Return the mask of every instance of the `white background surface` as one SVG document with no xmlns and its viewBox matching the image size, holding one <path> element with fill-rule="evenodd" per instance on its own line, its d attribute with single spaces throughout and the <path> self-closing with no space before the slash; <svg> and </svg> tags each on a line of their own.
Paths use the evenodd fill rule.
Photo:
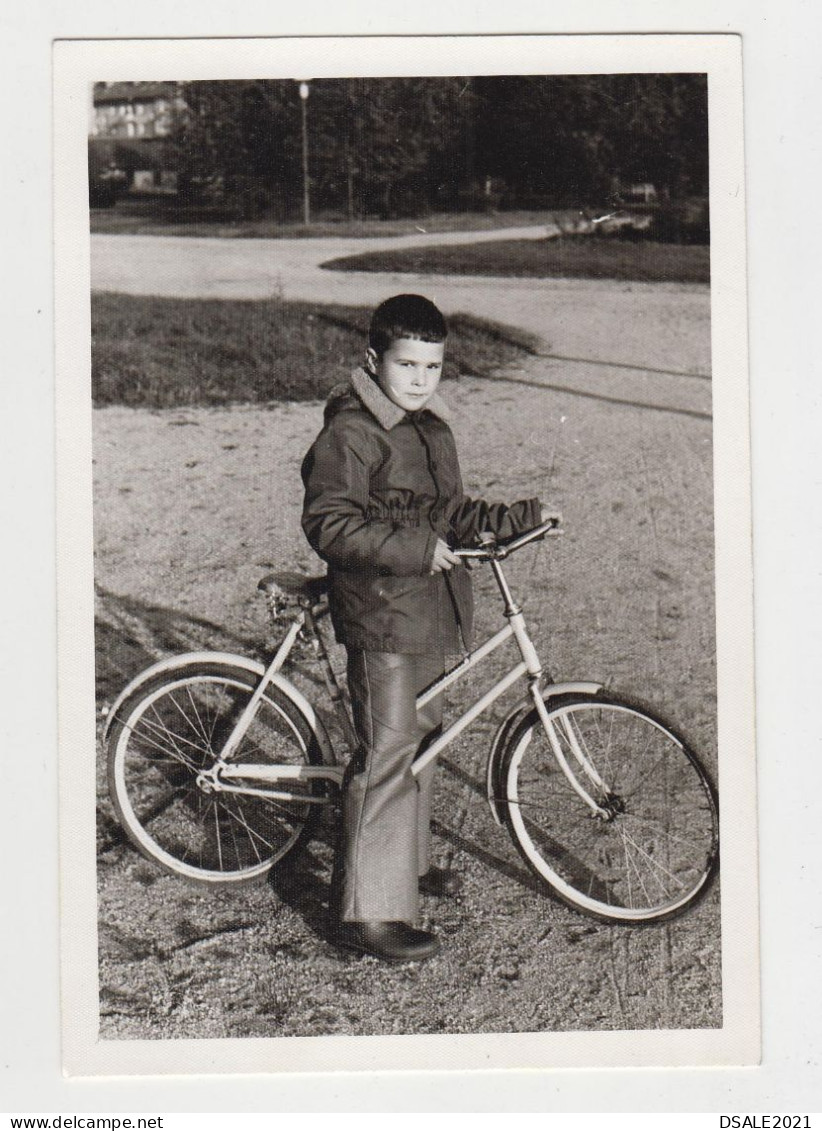
<svg viewBox="0 0 822 1131">
<path fill-rule="evenodd" d="M 0 1067 L 0 1107 L 8 1111 L 73 1112 L 256 1111 L 621 1111 L 798 1111 L 822 1109 L 820 826 L 820 738 L 816 728 L 820 643 L 819 367 L 811 346 L 819 301 L 817 196 L 820 183 L 820 15 L 811 2 L 632 0 L 631 4 L 579 2 L 560 11 L 515 0 L 479 14 L 475 4 L 422 1 L 416 6 L 370 3 L 294 5 L 249 0 L 240 7 L 206 2 L 168 6 L 161 0 L 42 3 L 0 13 L 0 66 L 5 146 L 2 166 L 3 270 L 0 483 L 3 519 L 0 721 L 4 771 L 2 834 L 3 1009 Z M 759 1069 L 582 1071 L 456 1075 L 276 1077 L 71 1081 L 61 1079 L 58 1013 L 56 756 L 53 505 L 50 50 L 53 37 L 587 32 L 740 31 L 744 36 L 749 254 L 762 909 L 763 1065 Z"/>
</svg>

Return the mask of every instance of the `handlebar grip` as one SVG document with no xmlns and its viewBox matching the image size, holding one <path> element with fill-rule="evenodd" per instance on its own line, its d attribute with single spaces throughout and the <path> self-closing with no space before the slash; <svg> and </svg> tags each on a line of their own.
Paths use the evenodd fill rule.
<svg viewBox="0 0 822 1131">
<path fill-rule="evenodd" d="M 471 547 L 459 548 L 454 551 L 459 558 L 470 559 L 488 560 L 492 558 L 503 559 L 515 551 L 536 540 L 541 540 L 550 534 L 561 534 L 560 519 L 553 516 L 551 519 L 503 544 L 499 544 L 494 536 L 488 532 L 482 532 L 478 537 L 482 544 L 478 547 Z"/>
</svg>

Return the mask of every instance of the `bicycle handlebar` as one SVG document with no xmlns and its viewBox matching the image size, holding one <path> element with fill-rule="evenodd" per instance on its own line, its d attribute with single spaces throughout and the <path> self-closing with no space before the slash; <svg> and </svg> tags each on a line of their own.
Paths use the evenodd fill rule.
<svg viewBox="0 0 822 1131">
<path fill-rule="evenodd" d="M 504 544 L 498 544 L 494 535 L 483 535 L 485 544 L 478 547 L 466 548 L 459 548 L 453 551 L 458 557 L 464 559 L 482 561 L 503 560 L 513 553 L 534 541 L 540 540 L 549 535 L 558 535 L 562 533 L 558 518 L 553 518 L 508 542 Z"/>
</svg>

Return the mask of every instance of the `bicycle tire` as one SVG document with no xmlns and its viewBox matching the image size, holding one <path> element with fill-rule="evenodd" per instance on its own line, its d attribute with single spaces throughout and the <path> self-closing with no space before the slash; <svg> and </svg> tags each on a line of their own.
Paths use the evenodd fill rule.
<svg viewBox="0 0 822 1131">
<path fill-rule="evenodd" d="M 501 756 L 498 782 L 500 811 L 517 848 L 530 868 L 568 904 L 596 917 L 617 922 L 659 922 L 680 914 L 707 890 L 718 866 L 719 839 L 718 806 L 715 790 L 699 758 L 669 726 L 646 709 L 621 698 L 573 694 L 545 701 L 554 737 L 583 789 L 610 813 L 607 818 L 598 817 L 573 789 L 561 768 L 535 706 L 517 725 Z M 594 767 L 607 789 L 596 783 L 574 755 L 574 745 Z"/>
<path fill-rule="evenodd" d="M 255 673 L 226 663 L 197 661 L 160 673 L 140 685 L 119 707 L 109 733 L 107 760 L 109 788 L 116 815 L 133 846 L 162 869 L 196 882 L 212 885 L 245 883 L 260 878 L 303 844 L 313 829 L 322 806 L 227 793 L 205 793 L 196 785 L 198 772 L 208 768 L 260 679 Z M 248 732 L 231 759 L 237 762 L 259 761 L 322 765 L 334 760 L 327 737 L 276 685 L 269 686 Z M 323 797 L 327 784 L 315 779 L 309 782 L 289 781 L 289 788 L 314 797 Z"/>
</svg>

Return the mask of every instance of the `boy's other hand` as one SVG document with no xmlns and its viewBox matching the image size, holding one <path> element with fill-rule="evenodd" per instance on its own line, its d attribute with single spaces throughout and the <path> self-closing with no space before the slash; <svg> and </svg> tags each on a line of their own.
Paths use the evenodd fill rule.
<svg viewBox="0 0 822 1131">
<path fill-rule="evenodd" d="M 461 560 L 448 546 L 446 542 L 439 538 L 436 543 L 430 571 L 433 574 L 438 572 L 447 571 L 460 564 Z"/>
<path fill-rule="evenodd" d="M 557 526 L 562 522 L 562 515 L 558 508 L 545 505 L 541 505 L 541 523 L 545 523 L 553 521 Z"/>
</svg>

